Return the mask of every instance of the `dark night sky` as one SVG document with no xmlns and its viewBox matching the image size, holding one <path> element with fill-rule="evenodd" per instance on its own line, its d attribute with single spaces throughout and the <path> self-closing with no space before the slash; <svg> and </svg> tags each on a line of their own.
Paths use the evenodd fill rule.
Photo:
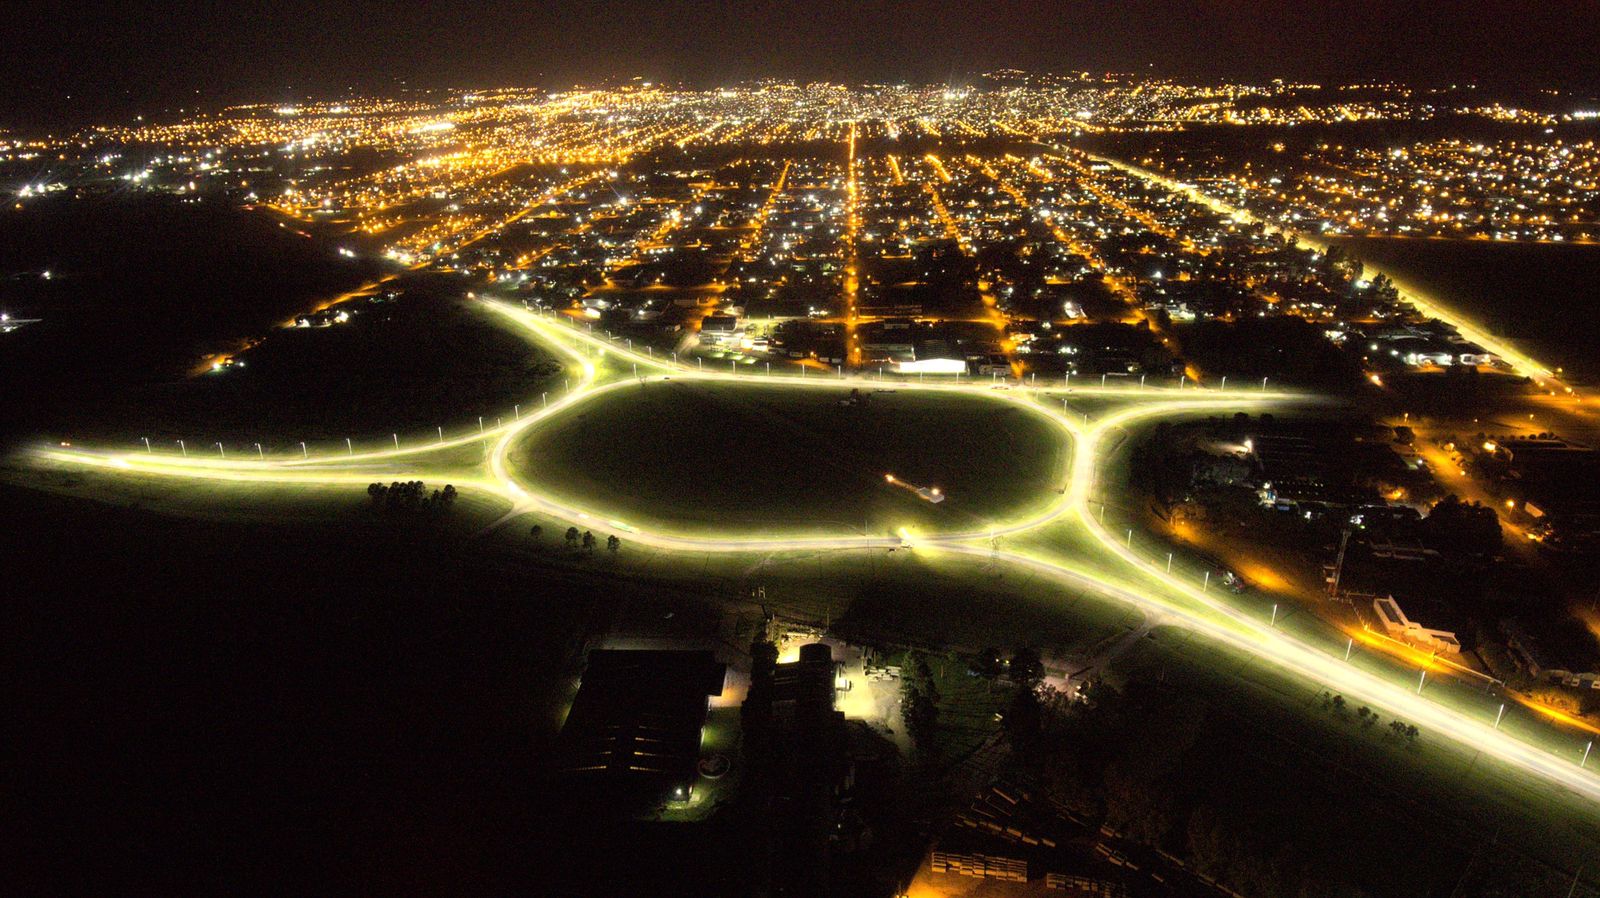
<svg viewBox="0 0 1600 898">
<path fill-rule="evenodd" d="M 301 0 L 188 3 L 6 0 L 0 11 L 0 123 L 24 127 L 131 112 L 158 114 L 163 106 L 253 99 L 281 100 L 346 88 L 387 89 L 402 80 L 416 86 L 568 85 L 579 80 L 633 76 L 712 83 L 759 75 L 840 80 L 958 81 L 967 73 L 1008 66 L 1044 70 L 1138 70 L 1176 77 L 1303 78 L 1329 81 L 1392 77 L 1443 83 L 1465 79 L 1512 86 L 1571 85 L 1600 88 L 1600 2 L 1585 0 L 1438 2 L 1218 0 L 1063 0 L 1059 2 L 699 2 L 510 2 L 506 0 L 440 0 L 410 4 L 308 2 Z"/>
</svg>

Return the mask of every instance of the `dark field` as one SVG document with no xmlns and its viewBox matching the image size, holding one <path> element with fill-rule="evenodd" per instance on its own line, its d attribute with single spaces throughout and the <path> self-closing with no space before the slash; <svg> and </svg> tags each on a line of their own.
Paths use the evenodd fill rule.
<svg viewBox="0 0 1600 898">
<path fill-rule="evenodd" d="M 270 214 L 230 209 L 215 200 L 190 204 L 149 197 L 69 200 L 0 213 L 0 309 L 42 321 L 0 337 L 0 377 L 8 386 L 0 400 L 0 428 L 17 441 L 44 438 L 134 446 L 143 436 L 170 448 L 176 439 L 207 447 L 219 440 L 242 452 L 259 440 L 269 450 L 307 442 L 399 436 L 432 439 L 438 426 L 454 432 L 477 427 L 476 416 L 506 416 L 555 370 L 545 355 L 463 300 L 464 284 L 452 276 L 409 275 L 384 283 L 375 298 L 356 298 L 342 305 L 356 313 L 349 323 L 330 327 L 283 329 L 284 321 L 377 279 L 377 268 L 335 256 L 329 242 L 279 227 Z M 204 357 L 223 351 L 246 365 L 203 375 Z"/>
<path fill-rule="evenodd" d="M 281 227 L 268 214 L 240 211 L 215 200 L 186 203 L 170 197 L 110 197 L 98 199 L 61 199 L 20 210 L 0 208 L 0 308 L 16 316 L 43 320 L 0 338 L 0 377 L 8 386 L 0 400 L 0 425 L 13 431 L 52 431 L 82 418 L 73 406 L 101 401 L 138 384 L 159 383 L 180 377 L 204 356 L 263 335 L 296 312 L 370 281 L 376 269 L 336 257 L 329 247 Z"/>
<path fill-rule="evenodd" d="M 512 418 L 513 406 L 538 396 L 539 386 L 560 369 L 545 352 L 504 327 L 502 321 L 459 297 L 454 284 L 432 279 L 409 279 L 398 300 L 380 302 L 358 299 L 345 304 L 355 313 L 348 323 L 324 327 L 275 329 L 257 346 L 235 357 L 245 365 L 129 389 L 114 402 L 80 405 L 78 422 L 65 433 L 75 439 L 119 440 L 136 444 L 146 435 L 170 448 L 174 439 L 187 439 L 191 446 L 209 446 L 218 439 L 241 452 L 258 440 L 268 449 L 293 450 L 297 441 L 340 444 L 347 435 L 359 442 L 387 442 L 393 432 L 406 442 L 434 441 L 441 425 L 447 434 L 476 430 L 476 416 Z"/>
<path fill-rule="evenodd" d="M 1424 285 L 1438 297 L 1496 334 L 1513 340 L 1529 354 L 1551 366 L 1561 366 L 1582 382 L 1600 382 L 1600 306 L 1600 245 L 1505 243 L 1482 240 L 1445 240 L 1378 238 L 1341 238 L 1334 241 L 1350 250 L 1355 257 L 1393 269 L 1401 278 Z"/>
<path fill-rule="evenodd" d="M 515 460 L 526 482 L 581 507 L 637 525 L 647 524 L 680 532 L 796 532 L 882 535 L 909 525 L 926 532 L 981 530 L 1047 504 L 1063 483 L 1067 458 L 1063 435 L 1044 420 L 1008 404 L 954 396 L 868 391 L 864 405 L 840 406 L 848 390 L 786 390 L 703 386 L 684 381 L 624 388 L 580 406 L 528 435 Z M 889 473 L 922 487 L 940 487 L 948 498 L 936 506 L 884 480 Z"/>
</svg>

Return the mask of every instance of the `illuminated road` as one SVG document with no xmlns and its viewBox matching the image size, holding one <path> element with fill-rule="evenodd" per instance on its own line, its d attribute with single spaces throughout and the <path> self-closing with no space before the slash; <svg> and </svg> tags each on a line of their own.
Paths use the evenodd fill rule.
<svg viewBox="0 0 1600 898">
<path fill-rule="evenodd" d="M 1366 264 L 1367 270 L 1385 275 L 1394 283 L 1402 299 L 1423 314 L 1452 326 L 1464 337 L 1505 360 L 1517 373 L 1534 379 L 1542 387 L 1564 389 L 1551 369 L 1528 356 L 1507 342 L 1493 336 L 1474 322 L 1453 311 L 1428 294 L 1424 289 L 1380 265 Z M 1082 153 L 1086 157 L 1108 165 L 1174 193 L 1184 196 L 1221 214 L 1263 227 L 1267 232 L 1285 234 L 1325 253 L 1330 245 L 1313 234 L 1284 228 L 1257 217 L 1248 211 L 1215 198 L 1196 187 L 1114 158 Z"/>
<path fill-rule="evenodd" d="M 451 479 L 461 487 L 503 497 L 512 507 L 501 521 L 534 512 L 583 526 L 622 533 L 632 542 L 670 551 L 726 553 L 891 549 L 908 542 L 915 551 L 998 560 L 1165 615 L 1220 642 L 1464 744 L 1591 799 L 1600 800 L 1600 776 L 1492 726 L 1493 714 L 1480 718 L 1413 691 L 1406 685 L 1361 669 L 1262 620 L 1140 554 L 1129 536 L 1113 532 L 1091 509 L 1096 478 L 1112 437 L 1141 422 L 1167 417 L 1318 402 L 1316 397 L 1284 392 L 1180 388 L 1015 386 L 996 390 L 989 382 L 922 382 L 856 376 L 772 375 L 686 367 L 614 341 L 565 316 L 535 313 L 505 302 L 483 299 L 484 305 L 563 358 L 569 373 L 568 387 L 550 403 L 530 402 L 537 410 L 483 431 L 430 443 L 373 451 L 280 458 L 186 458 L 165 454 L 57 448 L 37 450 L 47 462 L 163 476 L 257 483 L 352 485 L 395 479 L 395 464 L 406 465 L 404 476 L 427 478 L 426 457 L 443 450 L 479 444 L 487 449 L 479 476 Z M 957 394 L 1010 405 L 1049 422 L 1069 449 L 1060 493 L 1040 508 L 980 530 L 904 537 L 846 534 L 689 534 L 640 527 L 601 512 L 558 500 L 514 476 L 507 459 L 518 440 L 532 428 L 593 398 L 667 379 L 705 383 L 742 383 L 791 389 L 831 390 L 880 384 L 897 390 Z M 1097 551 L 1001 549 L 996 537 L 1020 537 L 1051 525 L 1071 527 L 1092 542 Z M 1098 417 L 1066 408 L 1079 399 L 1107 407 Z"/>
</svg>

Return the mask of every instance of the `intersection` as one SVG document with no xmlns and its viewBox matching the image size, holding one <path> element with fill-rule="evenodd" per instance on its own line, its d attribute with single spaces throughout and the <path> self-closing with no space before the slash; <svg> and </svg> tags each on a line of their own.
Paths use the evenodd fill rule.
<svg viewBox="0 0 1600 898">
<path fill-rule="evenodd" d="M 1164 418 L 1311 405 L 1325 402 L 1312 395 L 1260 389 L 1059 385 L 938 382 L 841 373 L 836 377 L 708 370 L 638 351 L 573 318 L 484 297 L 481 305 L 562 360 L 566 388 L 557 396 L 530 397 L 526 414 L 518 405 L 511 421 L 432 443 L 347 453 L 312 454 L 305 448 L 277 457 L 208 457 L 56 447 L 36 450 L 39 462 L 166 478 L 344 488 L 399 478 L 438 479 L 437 455 L 465 447 L 482 446 L 484 459 L 471 476 L 448 475 L 458 487 L 504 500 L 507 509 L 493 527 L 531 513 L 622 536 L 630 542 L 672 552 L 739 553 L 886 551 L 906 548 L 929 555 L 984 557 L 1132 605 L 1350 697 L 1373 705 L 1592 800 L 1600 800 L 1600 779 L 1568 749 L 1567 758 L 1501 729 L 1492 701 L 1464 706 L 1461 696 L 1427 691 L 1340 658 L 1336 640 L 1297 637 L 1209 588 L 1209 577 L 1197 583 L 1136 543 L 1136 528 L 1105 523 L 1105 490 L 1097 481 L 1109 456 L 1130 428 Z M 883 389 L 975 397 L 1016 408 L 1047 422 L 1068 450 L 1062 490 L 1041 509 L 984 528 L 923 535 L 847 533 L 696 534 L 640 527 L 598 509 L 556 499 L 513 473 L 507 457 L 519 438 L 554 418 L 598 397 L 675 379 L 713 388 L 754 384 L 796 390 Z M 1099 414 L 1072 409 L 1081 400 L 1092 401 Z"/>
</svg>

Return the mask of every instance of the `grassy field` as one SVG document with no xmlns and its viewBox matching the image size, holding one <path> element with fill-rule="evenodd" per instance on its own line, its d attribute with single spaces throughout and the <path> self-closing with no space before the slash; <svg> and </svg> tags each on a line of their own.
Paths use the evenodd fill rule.
<svg viewBox="0 0 1600 898">
<path fill-rule="evenodd" d="M 569 687 L 577 646 L 623 606 L 656 609 L 765 606 L 786 619 L 814 621 L 851 640 L 928 649 L 949 706 L 944 754 L 957 758 L 990 732 L 994 703 L 947 653 L 1035 644 L 1049 656 L 1078 653 L 1138 621 L 1129 608 L 997 565 L 929 550 L 754 554 L 663 553 L 624 541 L 619 553 L 567 553 L 554 521 L 523 516 L 488 534 L 482 531 L 504 508 L 467 492 L 445 520 L 413 521 L 370 511 L 362 489 L 215 484 L 49 472 L 36 493 L 0 486 L 9 508 L 6 631 L 17 644 L 27 693 L 15 722 L 27 735 L 19 801 L 34 810 L 30 846 L 56 870 L 71 869 L 90 853 L 140 887 L 163 881 L 139 860 L 171 850 L 193 857 L 246 858 L 259 882 L 293 879 L 289 856 L 345 882 L 457 884 L 508 875 L 549 825 L 528 787 Z M 1118 674 L 1163 682 L 1208 711 L 1217 780 L 1248 790 L 1275 819 L 1348 852 L 1373 894 L 1448 895 L 1458 878 L 1513 858 L 1570 872 L 1600 848 L 1600 828 L 1591 808 L 1424 731 L 1414 748 L 1321 710 L 1316 687 L 1181 630 L 1162 628 L 1117 664 Z M 236 870 L 180 867 L 205 882 L 235 882 Z M 86 777 L 100 777 L 91 793 L 68 792 Z"/>
<path fill-rule="evenodd" d="M 298 450 L 298 440 L 312 443 L 312 451 L 343 445 L 344 439 L 388 441 L 394 432 L 406 443 L 435 440 L 438 426 L 451 435 L 476 430 L 479 414 L 492 426 L 497 418 L 512 419 L 514 405 L 534 402 L 558 369 L 551 357 L 486 313 L 454 295 L 458 284 L 428 280 L 410 285 L 398 299 L 386 302 L 351 301 L 356 314 L 348 323 L 326 327 L 271 329 L 260 344 L 238 356 L 245 366 L 134 387 L 79 402 L 68 437 L 80 441 L 139 443 L 142 436 L 165 448 L 184 438 L 192 448 L 221 440 L 235 450 L 259 441 L 269 450 Z"/>
<path fill-rule="evenodd" d="M 1569 883 L 1574 872 L 1600 853 L 1600 818 L 1589 803 L 1510 769 L 1461 744 L 1422 732 L 1415 745 L 1390 735 L 1388 714 L 1372 727 L 1361 726 L 1353 705 L 1343 715 L 1322 707 L 1320 688 L 1183 630 L 1163 628 L 1114 665 L 1114 677 L 1161 681 L 1205 710 L 1209 730 L 1201 744 L 1216 757 L 1219 786 L 1293 824 L 1294 841 L 1339 846 L 1340 866 L 1377 895 L 1511 894 L 1477 889 L 1526 866 Z"/>
<path fill-rule="evenodd" d="M 1063 484 L 1067 447 L 1046 421 L 1004 403 L 962 397 L 868 391 L 862 405 L 840 405 L 848 390 L 800 391 L 673 382 L 644 384 L 588 402 L 526 437 L 514 459 L 521 478 L 567 502 L 636 524 L 685 533 L 792 532 L 885 535 L 907 525 L 924 532 L 974 531 L 1049 503 Z M 941 489 L 948 499 L 937 506 L 885 481 L 890 472 L 907 482 Z"/>
</svg>

